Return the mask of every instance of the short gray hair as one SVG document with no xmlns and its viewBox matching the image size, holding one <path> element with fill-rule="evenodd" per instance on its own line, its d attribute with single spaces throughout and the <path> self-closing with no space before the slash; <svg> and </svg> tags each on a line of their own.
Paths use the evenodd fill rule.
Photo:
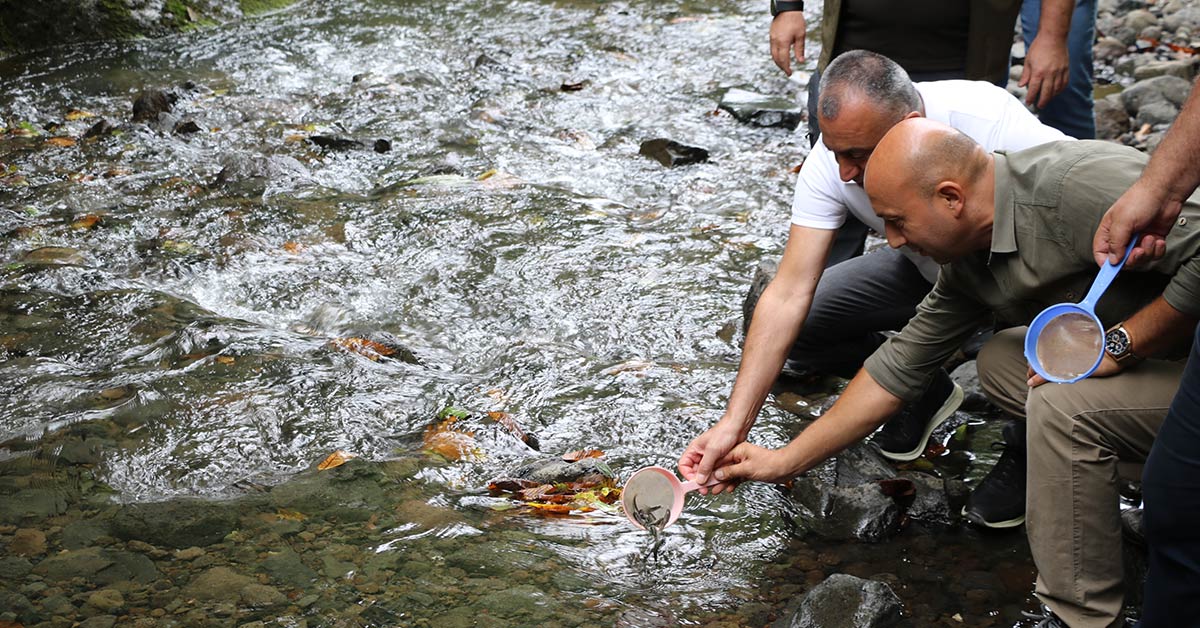
<svg viewBox="0 0 1200 628">
<path fill-rule="evenodd" d="M 852 50 L 840 55 L 829 64 L 821 77 L 819 87 L 819 111 L 824 118 L 832 120 L 837 118 L 847 93 L 856 93 L 870 100 L 898 121 L 910 112 L 922 110 L 921 98 L 910 78 L 903 68 L 886 56 L 864 50 Z"/>
</svg>

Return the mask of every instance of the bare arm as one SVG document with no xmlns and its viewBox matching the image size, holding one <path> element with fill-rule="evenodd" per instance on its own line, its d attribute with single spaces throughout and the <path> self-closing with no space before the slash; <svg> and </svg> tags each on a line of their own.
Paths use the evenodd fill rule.
<svg viewBox="0 0 1200 628">
<path fill-rule="evenodd" d="M 1075 4 L 1074 0 L 1042 0 L 1038 30 L 1027 51 L 1019 86 L 1028 86 L 1026 104 L 1044 107 L 1055 96 L 1066 88 L 1069 78 L 1069 57 L 1067 43 L 1071 19 Z"/>
<path fill-rule="evenodd" d="M 679 460 L 680 471 L 685 476 L 703 485 L 718 461 L 740 442 L 744 441 L 781 369 L 807 315 L 836 231 L 793 226 L 776 275 L 767 287 L 758 302 L 747 336 L 739 369 L 727 408 L 719 421 L 711 428 L 691 442 Z M 721 493 L 726 485 L 716 485 L 712 491 Z"/>
<path fill-rule="evenodd" d="M 1130 254 L 1128 264 L 1134 266 L 1146 259 L 1158 259 L 1165 253 L 1165 238 L 1182 209 L 1182 204 L 1200 184 L 1200 91 L 1193 88 L 1181 112 L 1150 160 L 1140 178 L 1115 202 L 1102 219 L 1093 242 L 1093 250 L 1097 264 L 1102 265 L 1107 260 L 1117 262 L 1134 233 L 1141 233 L 1141 239 Z"/>
<path fill-rule="evenodd" d="M 780 450 L 770 450 L 744 442 L 732 450 L 723 460 L 715 475 L 720 481 L 751 480 L 770 482 L 782 482 L 801 474 L 867 436 L 903 407 L 903 401 L 882 388 L 864 368 L 858 373 L 832 408 Z"/>
</svg>

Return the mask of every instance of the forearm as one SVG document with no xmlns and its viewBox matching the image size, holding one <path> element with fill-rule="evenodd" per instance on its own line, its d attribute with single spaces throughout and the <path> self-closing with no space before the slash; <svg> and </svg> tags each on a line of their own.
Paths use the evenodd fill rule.
<svg viewBox="0 0 1200 628">
<path fill-rule="evenodd" d="M 1123 323 L 1132 341 L 1131 351 L 1138 356 L 1145 358 L 1157 357 L 1167 353 L 1189 339 L 1194 332 L 1197 321 L 1195 317 L 1180 311 L 1169 304 L 1166 299 L 1160 296 Z"/>
<path fill-rule="evenodd" d="M 1200 91 L 1193 86 L 1191 93 L 1179 115 L 1156 150 L 1138 182 L 1149 190 L 1156 190 L 1162 193 L 1164 202 L 1183 202 L 1200 184 L 1200 167 L 1196 164 L 1200 155 Z"/>
<path fill-rule="evenodd" d="M 773 290 L 773 283 L 760 298 L 748 332 L 739 369 L 726 411 L 722 419 L 735 425 L 743 438 L 752 426 L 784 364 L 792 346 L 808 313 L 812 298 L 811 293 L 790 296 L 778 294 L 783 290 Z"/>
<path fill-rule="evenodd" d="M 782 450 L 788 465 L 788 477 L 794 477 L 810 469 L 869 435 L 903 407 L 903 401 L 880 386 L 864 369 L 854 377 L 833 407 L 802 432 Z"/>
<path fill-rule="evenodd" d="M 1067 41 L 1071 19 L 1075 4 L 1074 0 L 1044 0 L 1042 1 L 1036 38 L 1048 38 L 1065 46 Z"/>
</svg>

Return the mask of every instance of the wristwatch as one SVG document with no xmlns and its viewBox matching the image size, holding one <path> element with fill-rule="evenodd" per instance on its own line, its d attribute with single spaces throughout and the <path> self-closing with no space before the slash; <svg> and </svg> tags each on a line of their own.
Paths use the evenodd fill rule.
<svg viewBox="0 0 1200 628">
<path fill-rule="evenodd" d="M 1111 357 L 1120 365 L 1124 365 L 1125 362 L 1133 363 L 1142 359 L 1132 352 L 1132 339 L 1129 333 L 1122 323 L 1119 323 L 1105 332 L 1105 351 Z"/>
<path fill-rule="evenodd" d="M 803 11 L 804 5 L 803 1 L 771 0 L 770 10 L 773 18 L 781 13 L 792 11 Z"/>
</svg>

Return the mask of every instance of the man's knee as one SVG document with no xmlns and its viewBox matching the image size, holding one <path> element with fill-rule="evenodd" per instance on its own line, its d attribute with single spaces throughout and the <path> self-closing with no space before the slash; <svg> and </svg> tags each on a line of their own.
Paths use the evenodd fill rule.
<svg viewBox="0 0 1200 628">
<path fill-rule="evenodd" d="M 990 400 L 1007 412 L 1019 417 L 1023 416 L 1027 389 L 1025 374 L 1027 368 L 1022 352 L 1024 328 L 1015 328 L 997 332 L 980 350 L 976 359 L 976 364 L 981 388 Z"/>
</svg>

